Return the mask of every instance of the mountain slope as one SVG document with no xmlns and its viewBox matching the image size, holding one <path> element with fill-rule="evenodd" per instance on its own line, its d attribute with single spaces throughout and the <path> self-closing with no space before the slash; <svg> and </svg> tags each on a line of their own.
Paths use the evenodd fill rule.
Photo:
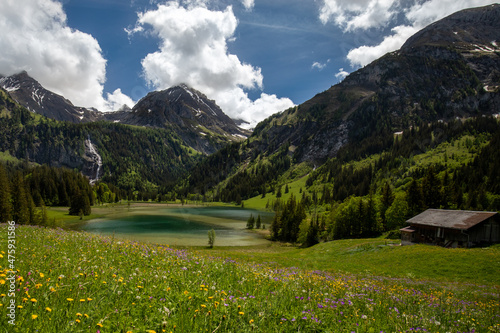
<svg viewBox="0 0 500 333">
<path fill-rule="evenodd" d="M 166 90 L 152 92 L 138 102 L 132 110 L 128 109 L 114 112 L 102 112 L 92 109 L 74 106 L 69 100 L 46 89 L 25 71 L 8 77 L 0 77 L 0 87 L 6 90 L 13 99 L 29 110 L 55 120 L 76 123 L 85 123 L 105 120 L 110 122 L 156 128 L 163 128 L 175 131 L 184 141 L 187 145 L 206 155 L 212 153 L 231 142 L 243 140 L 250 135 L 249 131 L 242 129 L 217 106 L 215 102 L 209 99 L 200 92 L 185 85 L 176 86 Z"/>
<path fill-rule="evenodd" d="M 205 154 L 213 153 L 229 142 L 240 141 L 248 136 L 249 132 L 238 127 L 233 120 L 226 115 L 214 101 L 210 100 L 200 92 L 185 85 L 180 85 L 165 90 L 152 92 L 138 102 L 130 113 L 122 113 L 123 117 L 119 121 L 124 124 L 173 129 L 189 146 Z"/>
<path fill-rule="evenodd" d="M 7 77 L 0 77 L 0 87 L 6 90 L 12 98 L 32 112 L 40 114 L 49 118 L 61 121 L 67 121 L 75 123 L 95 121 L 102 118 L 101 114 L 95 110 L 91 110 L 81 107 L 75 107 L 69 100 L 46 89 L 36 80 L 29 76 L 27 72 L 23 72 Z"/>
<path fill-rule="evenodd" d="M 107 122 L 96 122 L 77 124 L 53 120 L 30 112 L 12 99 L 5 90 L 0 89 L 0 148 L 1 156 L 9 156 L 15 159 L 58 167 L 65 167 L 79 170 L 92 181 L 103 180 L 119 186 L 123 190 L 149 192 L 160 186 L 165 186 L 174 182 L 185 174 L 194 165 L 198 158 L 173 131 L 165 129 L 142 128 Z"/>
<path fill-rule="evenodd" d="M 194 169 L 190 181 L 190 190 L 202 191 L 218 184 L 219 191 L 233 194 L 226 197 L 234 201 L 234 189 L 240 187 L 237 180 L 248 179 L 251 184 L 245 187 L 256 189 L 258 194 L 262 194 L 265 185 L 273 184 L 294 163 L 306 162 L 312 166 L 319 166 L 329 159 L 335 157 L 341 148 L 347 145 L 367 147 L 363 154 L 373 154 L 381 151 L 392 134 L 432 122 L 452 120 L 498 113 L 500 109 L 499 73 L 500 69 L 500 49 L 495 41 L 500 39 L 500 4 L 458 12 L 429 26 L 408 40 L 401 50 L 390 53 L 349 75 L 344 81 L 317 95 L 303 104 L 270 117 L 257 126 L 249 140 L 238 146 L 225 149 L 217 156 L 210 156 L 201 166 Z M 232 165 L 231 170 L 224 175 L 219 162 L 224 155 L 232 158 L 226 165 Z M 278 165 L 269 161 L 279 161 Z"/>
<path fill-rule="evenodd" d="M 400 131 L 423 122 L 467 117 L 498 112 L 500 105 L 499 91 L 500 49 L 494 40 L 500 40 L 500 19 L 500 5 L 461 11 L 426 28 L 408 40 L 401 50 L 388 54 L 348 76 L 344 81 L 297 107 L 269 119 L 257 127 L 254 133 L 257 137 L 265 135 L 278 143 L 288 141 L 297 148 L 295 156 L 298 160 L 319 163 L 335 155 L 339 148 L 349 141 L 359 141 L 376 134 Z"/>
</svg>

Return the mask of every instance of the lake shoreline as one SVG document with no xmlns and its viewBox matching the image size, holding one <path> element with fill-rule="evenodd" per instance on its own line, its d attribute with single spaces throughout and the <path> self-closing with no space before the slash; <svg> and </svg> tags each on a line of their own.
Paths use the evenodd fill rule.
<svg viewBox="0 0 500 333">
<path fill-rule="evenodd" d="M 73 222 L 67 225 L 70 229 L 107 235 L 113 235 L 117 239 L 135 240 L 144 242 L 182 246 L 205 246 L 208 242 L 208 236 L 200 231 L 181 233 L 168 230 L 159 229 L 156 220 L 170 221 L 175 220 L 178 225 L 184 225 L 188 228 L 193 225 L 205 225 L 208 231 L 212 226 L 217 232 L 216 246 L 261 246 L 269 243 L 267 230 L 246 230 L 246 216 L 263 214 L 269 222 L 272 213 L 249 209 L 245 209 L 231 205 L 209 205 L 169 203 L 131 203 L 130 205 L 124 204 L 99 206 L 95 207 L 92 218 Z M 155 221 L 153 227 L 145 222 L 151 220 Z M 143 230 L 139 229 L 143 222 L 146 223 Z M 129 228 L 138 228 L 136 232 Z M 139 218 L 144 215 L 144 220 Z"/>
</svg>

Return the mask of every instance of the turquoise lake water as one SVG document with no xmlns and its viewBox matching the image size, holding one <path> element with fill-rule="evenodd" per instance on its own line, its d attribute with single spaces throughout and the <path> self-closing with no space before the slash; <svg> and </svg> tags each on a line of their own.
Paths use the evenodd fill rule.
<svg viewBox="0 0 500 333">
<path fill-rule="evenodd" d="M 215 246 L 240 246 L 261 245 L 269 242 L 259 235 L 245 229 L 248 218 L 252 213 L 256 219 L 259 214 L 264 224 L 269 227 L 273 217 L 273 213 L 238 208 L 218 207 L 184 207 L 182 208 L 165 208 L 140 211 L 128 216 L 112 219 L 103 219 L 91 221 L 81 225 L 79 229 L 94 233 L 106 235 L 114 235 L 119 238 L 165 244 L 184 246 L 204 246 L 208 244 L 208 231 L 212 229 L 216 230 L 216 237 Z"/>
</svg>

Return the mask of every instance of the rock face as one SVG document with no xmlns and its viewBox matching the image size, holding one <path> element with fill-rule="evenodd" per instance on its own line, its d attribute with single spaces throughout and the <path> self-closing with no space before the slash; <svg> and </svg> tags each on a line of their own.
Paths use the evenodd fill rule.
<svg viewBox="0 0 500 333">
<path fill-rule="evenodd" d="M 172 129 L 191 147 L 205 154 L 209 154 L 214 152 L 231 141 L 240 141 L 248 136 L 249 132 L 238 127 L 233 120 L 226 115 L 214 101 L 210 100 L 200 92 L 185 85 L 180 85 L 161 91 L 151 92 L 137 103 L 131 112 L 105 116 L 111 121 L 111 117 L 116 117 L 115 121 L 126 124 L 151 127 Z"/>
<path fill-rule="evenodd" d="M 499 113 L 500 107 L 500 8 L 500 4 L 461 11 L 430 25 L 410 38 L 400 50 L 388 54 L 351 74 L 340 83 L 321 93 L 301 105 L 269 118 L 256 127 L 254 135 L 262 139 L 254 144 L 259 150 L 276 149 L 285 142 L 291 145 L 296 160 L 313 162 L 318 164 L 335 155 L 347 141 L 358 142 L 382 133 L 399 132 L 421 123 Z"/>
<path fill-rule="evenodd" d="M 36 80 L 29 76 L 27 72 L 23 72 L 7 77 L 0 77 L 0 86 L 7 91 L 12 98 L 32 112 L 40 114 L 49 118 L 61 121 L 67 121 L 75 123 L 94 121 L 103 118 L 98 111 L 74 106 L 69 100 L 46 89 Z"/>
<path fill-rule="evenodd" d="M 250 132 L 241 128 L 230 118 L 215 103 L 200 92 L 185 85 L 181 85 L 162 91 L 152 92 L 138 102 L 134 109 L 129 108 L 114 112 L 101 112 L 97 110 L 74 106 L 69 100 L 46 89 L 26 73 L 26 71 L 9 77 L 0 77 L 0 87 L 6 90 L 13 99 L 29 110 L 55 120 L 76 123 L 84 123 L 102 121 L 157 128 L 166 128 L 174 131 L 184 140 L 185 145 L 205 154 L 211 154 L 230 142 L 242 140 L 249 136 Z"/>
</svg>

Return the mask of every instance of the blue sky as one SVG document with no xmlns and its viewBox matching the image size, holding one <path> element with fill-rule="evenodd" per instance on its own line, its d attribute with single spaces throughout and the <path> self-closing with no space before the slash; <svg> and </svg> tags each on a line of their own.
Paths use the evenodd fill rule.
<svg viewBox="0 0 500 333">
<path fill-rule="evenodd" d="M 226 113 L 235 118 L 241 118 L 253 125 L 271 114 L 301 103 L 342 80 L 346 74 L 401 46 L 408 37 L 425 26 L 460 9 L 485 5 L 496 2 L 485 0 L 214 0 L 23 0 L 23 6 L 18 5 L 19 0 L 1 0 L 0 10 L 0 73 L 6 75 L 25 70 L 47 88 L 63 95 L 77 105 L 107 110 L 115 110 L 125 103 L 131 106 L 151 90 L 165 89 L 176 84 L 185 83 L 199 90 L 218 103 Z"/>
</svg>

